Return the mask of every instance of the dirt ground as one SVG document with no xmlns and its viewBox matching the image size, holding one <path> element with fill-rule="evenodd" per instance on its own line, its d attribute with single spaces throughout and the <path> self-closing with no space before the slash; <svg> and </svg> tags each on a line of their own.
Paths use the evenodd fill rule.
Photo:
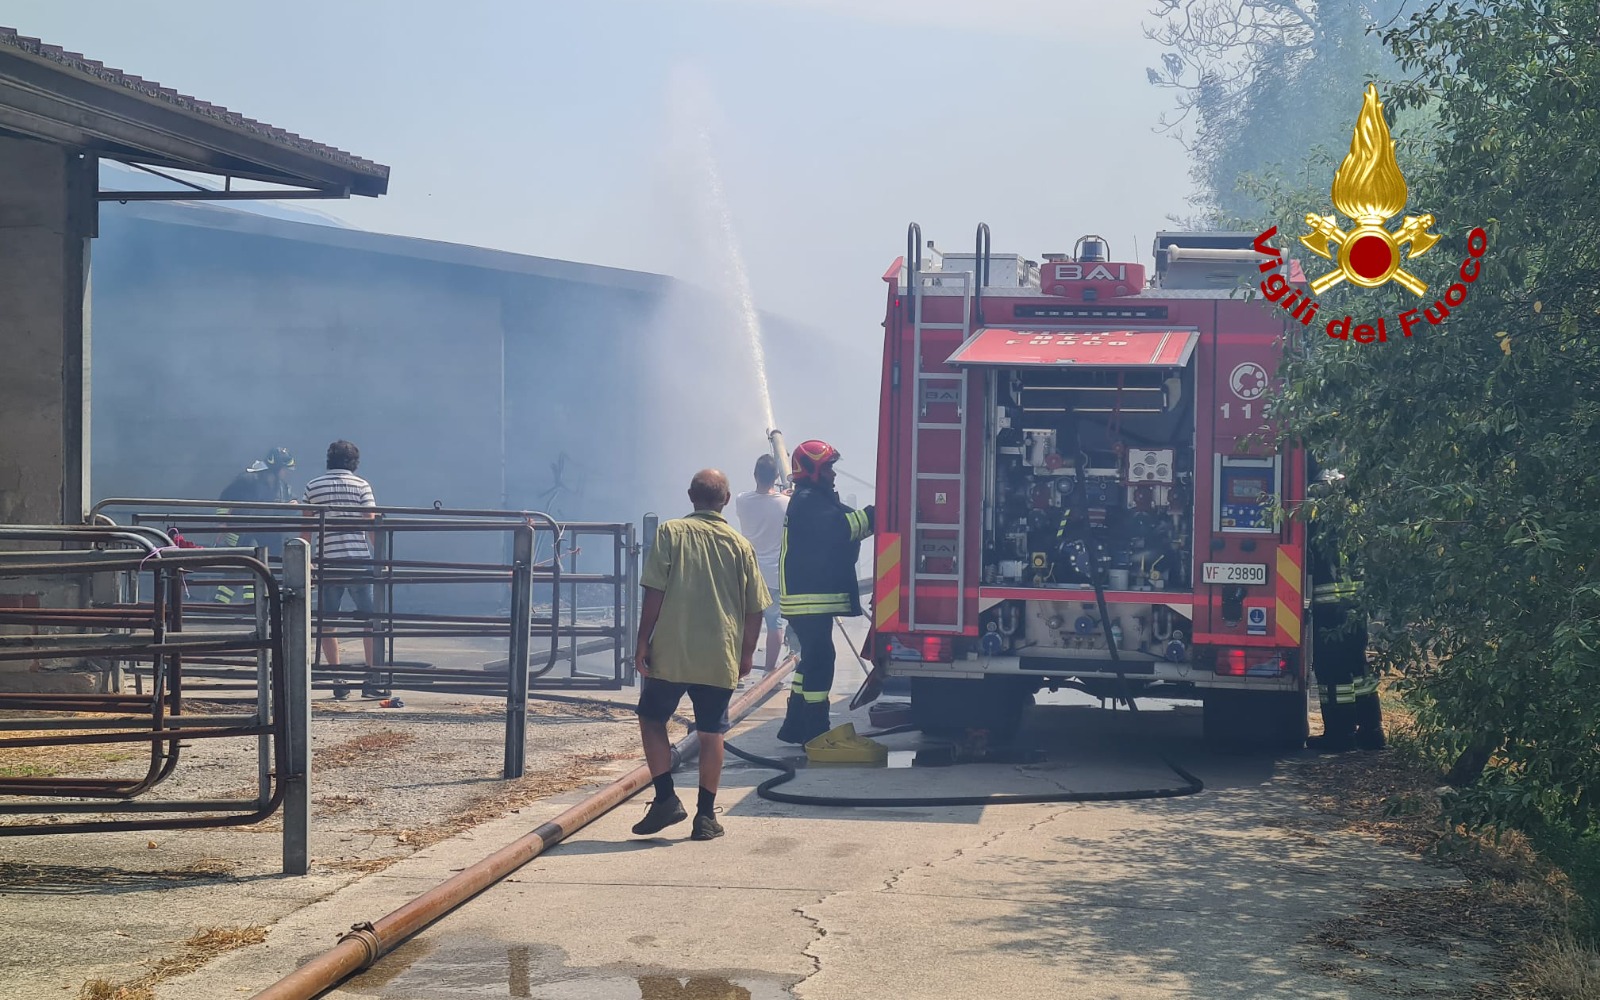
<svg viewBox="0 0 1600 1000">
<path fill-rule="evenodd" d="M 281 875 L 282 813 L 259 824 L 210 830 L 32 836 L 0 839 L 0 918 L 8 928 L 0 959 L 0 997 L 79 997 L 138 1000 L 153 982 L 187 971 L 210 956 L 257 940 L 260 927 L 490 818 L 512 813 L 532 802 L 577 789 L 631 765 L 639 752 L 630 691 L 596 695 L 617 700 L 615 706 L 535 700 L 530 704 L 525 777 L 503 781 L 504 701 L 496 698 L 400 692 L 405 708 L 381 708 L 377 700 L 318 698 L 313 702 L 312 869 L 304 878 Z M 158 789 L 163 798 L 253 796 L 257 752 L 252 741 L 196 740 L 185 748 L 178 771 Z M 119 747 L 0 751 L 0 775 L 139 776 L 145 771 L 143 756 Z M 36 821 L 38 817 L 0 817 L 0 822 Z"/>
<path fill-rule="evenodd" d="M 183 975 L 230 950 L 260 944 L 273 924 L 361 880 L 399 878 L 389 868 L 433 849 L 472 853 L 478 825 L 528 809 L 531 824 L 632 765 L 639 756 L 629 691 L 602 705 L 535 700 L 529 711 L 527 777 L 508 782 L 499 778 L 504 732 L 504 702 L 491 698 L 401 692 L 407 707 L 385 710 L 374 700 L 317 698 L 313 714 L 314 753 L 312 871 L 302 878 L 280 875 L 281 819 L 224 830 L 0 838 L 0 917 L 7 929 L 0 955 L 0 997 L 149 1000 L 157 984 Z M 1600 996 L 1593 952 L 1562 942 L 1562 916 L 1572 897 L 1562 879 L 1514 839 L 1496 846 L 1441 830 L 1430 778 L 1393 751 L 1334 757 L 1302 756 L 1277 763 L 1268 803 L 1288 833 L 1315 849 L 1318 840 L 1353 832 L 1450 870 L 1452 877 L 1430 887 L 1374 891 L 1358 913 L 1321 921 L 1309 940 L 1317 945 L 1317 972 L 1361 995 L 1398 995 L 1385 987 L 1386 974 L 1434 967 L 1442 954 L 1487 973 L 1473 996 L 1578 1000 Z M 167 797 L 245 793 L 254 780 L 255 747 L 198 740 L 161 793 Z M 47 753 L 0 751 L 0 774 L 142 774 L 142 761 L 116 748 Z M 503 845 L 489 837 L 476 857 Z"/>
<path fill-rule="evenodd" d="M 1440 820 L 1439 776 L 1417 765 L 1406 749 L 1413 724 L 1398 700 L 1385 692 L 1386 722 L 1393 746 L 1384 752 L 1312 758 L 1287 771 L 1291 782 L 1326 821 L 1326 829 L 1363 834 L 1379 845 L 1404 849 L 1425 863 L 1464 877 L 1458 884 L 1426 889 L 1389 889 L 1372 893 L 1359 914 L 1325 921 L 1313 937 L 1327 949 L 1322 971 L 1331 978 L 1369 987 L 1380 986 L 1386 970 L 1415 968 L 1444 952 L 1454 961 L 1469 960 L 1490 975 L 1471 995 L 1486 1000 L 1600 1000 L 1600 953 L 1585 941 L 1583 907 L 1567 874 L 1538 855 L 1527 839 L 1513 832 L 1494 839 L 1450 828 Z M 1301 836 L 1315 837 L 1319 824 L 1300 829 Z"/>
</svg>

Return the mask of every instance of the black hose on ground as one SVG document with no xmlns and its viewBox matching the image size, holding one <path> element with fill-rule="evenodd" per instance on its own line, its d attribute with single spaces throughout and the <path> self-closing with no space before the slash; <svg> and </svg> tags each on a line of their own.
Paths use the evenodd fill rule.
<svg viewBox="0 0 1600 1000">
<path fill-rule="evenodd" d="M 1049 793 L 996 793 L 967 796 L 898 797 L 805 795 L 774 790 L 797 777 L 797 769 L 786 761 L 764 757 L 744 751 L 730 742 L 724 741 L 726 751 L 750 763 L 784 772 L 758 785 L 756 792 L 759 797 L 780 803 L 840 807 L 891 807 L 984 806 L 992 805 L 1123 801 L 1179 797 L 1196 794 L 1205 789 L 1202 780 L 1165 756 L 1162 761 L 1187 783 L 1169 788 L 1080 792 L 1065 791 Z M 886 732 L 869 735 L 885 735 L 891 731 Z"/>
<path fill-rule="evenodd" d="M 787 762 L 750 753 L 725 740 L 724 747 L 726 751 L 747 762 L 783 772 L 759 785 L 756 790 L 757 796 L 771 801 L 789 804 L 840 807 L 919 807 L 1126 801 L 1179 797 L 1196 794 L 1205 789 L 1202 780 L 1166 756 L 1160 759 L 1184 781 L 1185 785 L 1155 789 L 1119 790 L 1098 792 L 1000 793 L 970 796 L 916 797 L 862 797 L 807 795 L 776 791 L 776 787 L 797 778 L 797 769 Z M 1089 575 L 1095 591 L 1102 627 L 1121 687 L 1123 699 L 1135 715 L 1138 709 L 1112 634 L 1098 566 L 1091 566 Z M 908 725 L 862 735 L 869 738 L 914 730 Z M 1082 480 L 1081 457 L 1078 471 Z"/>
<path fill-rule="evenodd" d="M 864 807 L 895 808 L 1126 801 L 1181 797 L 1201 793 L 1205 787 L 1202 780 L 1166 756 L 1161 760 L 1184 781 L 1183 785 L 1164 788 L 1091 792 L 1015 793 L 994 793 L 986 795 L 930 797 L 863 797 L 808 795 L 778 791 L 776 787 L 796 779 L 797 768 L 786 761 L 750 753 L 725 740 L 724 745 L 727 752 L 752 764 L 782 772 L 760 784 L 755 791 L 759 797 L 779 803 L 836 807 Z M 626 707 L 626 703 L 582 696 L 557 695 L 540 692 L 529 697 L 572 704 L 592 704 L 611 708 Z M 915 726 L 904 725 L 862 734 L 866 739 L 915 731 Z"/>
</svg>

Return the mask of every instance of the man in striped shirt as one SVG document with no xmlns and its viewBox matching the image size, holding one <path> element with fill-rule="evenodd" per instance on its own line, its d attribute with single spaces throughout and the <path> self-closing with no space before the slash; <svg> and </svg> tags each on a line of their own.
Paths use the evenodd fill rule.
<svg viewBox="0 0 1600 1000">
<path fill-rule="evenodd" d="M 340 613 L 346 591 L 351 595 L 357 614 L 370 620 L 374 610 L 373 587 L 371 581 L 357 582 L 353 577 L 370 575 L 375 539 L 368 530 L 335 530 L 334 524 L 370 520 L 376 515 L 345 512 L 327 514 L 328 528 L 323 532 L 316 558 L 321 573 L 320 610 L 323 615 Z M 326 462 L 327 472 L 308 482 L 302 502 L 309 505 L 357 507 L 376 507 L 370 483 L 355 474 L 360 456 L 358 447 L 349 441 L 338 440 L 328 446 Z M 325 634 L 321 640 L 323 659 L 330 667 L 339 665 L 338 640 L 331 634 Z M 365 664 L 369 669 L 375 665 L 373 636 L 363 635 Z M 371 696 L 377 692 L 369 680 L 362 693 Z M 307 530 L 301 536 L 309 541 L 313 533 Z"/>
</svg>

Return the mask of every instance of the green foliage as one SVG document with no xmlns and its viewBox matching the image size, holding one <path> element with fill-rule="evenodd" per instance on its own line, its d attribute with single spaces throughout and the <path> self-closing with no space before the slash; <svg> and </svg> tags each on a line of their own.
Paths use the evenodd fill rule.
<svg viewBox="0 0 1600 1000">
<path fill-rule="evenodd" d="M 1418 717 L 1420 750 L 1445 767 L 1470 752 L 1489 761 L 1481 776 L 1451 799 L 1452 817 L 1478 825 L 1518 827 L 1591 845 L 1600 841 L 1600 465 L 1600 244 L 1600 7 L 1591 0 L 1483 0 L 1473 4 L 1439 2 L 1382 33 L 1406 80 L 1380 86 L 1410 192 L 1407 214 L 1434 213 L 1441 242 L 1405 266 L 1431 286 L 1422 300 L 1393 285 L 1376 293 L 1338 287 L 1321 296 L 1318 322 L 1285 361 L 1286 389 L 1275 405 L 1288 430 L 1347 477 L 1318 510 L 1342 531 L 1346 548 L 1362 569 L 1372 616 L 1405 627 L 1388 629 L 1380 653 Z M 1265 210 L 1251 222 L 1279 225 L 1278 245 L 1297 250 L 1305 212 L 1327 213 L 1336 154 L 1308 148 L 1292 168 L 1247 176 L 1242 189 Z M 1486 230 L 1490 246 L 1467 298 L 1441 326 L 1423 323 L 1401 338 L 1393 317 L 1439 300 L 1459 275 L 1473 227 Z M 1388 317 L 1389 343 L 1365 344 L 1327 338 L 1321 324 L 1349 313 L 1358 321 Z M 1361 88 L 1359 82 L 1322 82 L 1342 105 L 1342 120 L 1325 138 L 1347 143 Z M 1201 178 L 1214 205 L 1228 198 L 1224 177 Z M 1326 270 L 1320 258 L 1307 258 L 1310 275 Z"/>
<path fill-rule="evenodd" d="M 1369 32 L 1395 19 L 1407 0 L 1311 4 L 1298 0 L 1155 0 L 1146 34 L 1165 48 L 1160 67 L 1146 70 L 1152 84 L 1176 91 L 1178 113 L 1161 124 L 1188 147 L 1197 194 L 1192 200 L 1212 225 L 1229 228 L 1259 216 L 1267 206 L 1260 198 L 1260 184 L 1279 182 L 1302 186 L 1332 179 L 1308 168 L 1331 156 L 1336 164 L 1349 143 L 1349 122 L 1359 107 L 1363 82 L 1386 74 L 1394 65 L 1391 57 Z"/>
<path fill-rule="evenodd" d="M 1409 623 L 1385 649 L 1388 666 L 1403 673 L 1426 747 L 1444 762 L 1473 746 L 1493 753 L 1481 778 L 1454 800 L 1456 816 L 1467 821 L 1532 829 L 1551 823 L 1582 834 L 1600 825 L 1600 566 L 1600 469 L 1593 460 L 1600 417 L 1600 205 L 1591 195 L 1600 165 L 1600 14 L 1592 2 L 1488 1 L 1473 8 L 1441 3 L 1385 36 L 1412 80 L 1390 92 L 1392 106 L 1430 109 L 1435 132 L 1402 162 L 1411 191 L 1410 213 L 1433 212 L 1446 238 L 1409 268 L 1432 284 L 1422 302 L 1402 290 L 1325 296 L 1320 319 L 1350 311 L 1360 320 L 1433 303 L 1456 280 L 1472 227 L 1484 227 L 1491 245 L 1467 299 L 1442 326 L 1421 325 L 1411 339 L 1366 345 L 1318 337 L 1287 365 L 1288 387 L 1278 410 L 1313 449 L 1328 452 L 1348 477 L 1333 506 L 1363 567 L 1375 615 Z M 1310 197 L 1278 191 L 1274 217 L 1294 219 Z"/>
</svg>

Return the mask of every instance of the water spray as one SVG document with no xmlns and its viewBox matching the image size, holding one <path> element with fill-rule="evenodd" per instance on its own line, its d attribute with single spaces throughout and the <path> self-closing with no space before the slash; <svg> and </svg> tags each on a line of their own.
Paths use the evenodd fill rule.
<svg viewBox="0 0 1600 1000">
<path fill-rule="evenodd" d="M 732 296 L 751 355 L 758 394 L 768 428 L 775 423 L 766 367 L 760 319 L 745 262 L 736 233 L 709 132 L 704 126 L 697 130 L 697 152 L 700 166 L 707 184 L 706 199 L 712 225 L 720 241 L 725 272 L 732 284 Z"/>
</svg>

